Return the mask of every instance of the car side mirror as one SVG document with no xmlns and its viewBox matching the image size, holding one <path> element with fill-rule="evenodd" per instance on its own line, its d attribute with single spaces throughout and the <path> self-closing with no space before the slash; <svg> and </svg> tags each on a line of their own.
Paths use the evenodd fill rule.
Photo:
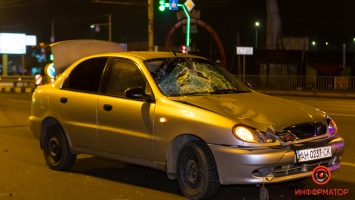
<svg viewBox="0 0 355 200">
<path fill-rule="evenodd" d="M 137 86 L 135 87 L 131 87 L 125 90 L 125 96 L 130 99 L 146 100 L 150 100 L 150 96 L 146 94 L 145 93 L 144 89 L 141 87 Z"/>
</svg>

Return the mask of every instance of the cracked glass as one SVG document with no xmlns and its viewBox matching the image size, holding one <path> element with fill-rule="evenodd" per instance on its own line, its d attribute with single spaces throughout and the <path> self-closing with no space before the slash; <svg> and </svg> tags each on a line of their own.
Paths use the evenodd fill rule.
<svg viewBox="0 0 355 200">
<path fill-rule="evenodd" d="M 214 94 L 236 93 L 247 92 L 252 92 L 249 88 L 233 75 L 228 72 L 218 65 L 205 59 L 195 58 L 186 58 L 179 57 L 175 58 L 159 59 L 145 61 L 150 71 L 156 83 L 163 94 L 167 96 L 193 95 Z"/>
</svg>

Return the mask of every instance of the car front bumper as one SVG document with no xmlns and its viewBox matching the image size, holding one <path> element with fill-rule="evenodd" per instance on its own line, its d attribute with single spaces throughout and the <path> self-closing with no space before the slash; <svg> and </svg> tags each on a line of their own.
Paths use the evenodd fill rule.
<svg viewBox="0 0 355 200">
<path fill-rule="evenodd" d="M 330 141 L 327 145 L 330 145 L 332 150 L 332 157 L 328 158 L 306 162 L 297 163 L 295 151 L 288 147 L 277 149 L 268 148 L 256 149 L 249 149 L 209 144 L 209 146 L 214 156 L 218 171 L 221 184 L 225 185 L 232 184 L 250 184 L 273 183 L 287 181 L 311 176 L 313 168 L 320 165 L 328 167 L 331 171 L 340 168 L 340 162 L 341 156 L 344 150 L 344 140 L 340 137 Z"/>
</svg>

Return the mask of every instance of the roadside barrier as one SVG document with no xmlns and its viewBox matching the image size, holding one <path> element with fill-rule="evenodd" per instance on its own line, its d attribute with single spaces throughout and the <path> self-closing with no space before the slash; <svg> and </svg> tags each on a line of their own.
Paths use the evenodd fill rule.
<svg viewBox="0 0 355 200">
<path fill-rule="evenodd" d="M 6 92 L 25 93 L 32 93 L 37 86 L 35 76 L 0 76 L 0 92 Z"/>
</svg>

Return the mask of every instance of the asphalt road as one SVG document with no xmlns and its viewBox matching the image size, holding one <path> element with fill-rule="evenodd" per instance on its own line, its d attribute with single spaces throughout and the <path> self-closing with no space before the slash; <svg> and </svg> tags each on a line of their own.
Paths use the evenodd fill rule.
<svg viewBox="0 0 355 200">
<path fill-rule="evenodd" d="M 30 111 L 31 94 L 0 93 L 0 199 L 29 200 L 74 200 L 81 199 L 94 200 L 98 199 L 117 200 L 134 200 L 139 199 L 148 200 L 152 199 L 162 200 L 167 199 L 172 200 L 185 199 L 178 187 L 177 182 L 168 180 L 164 172 L 93 157 L 86 155 L 80 155 L 75 166 L 69 172 L 59 172 L 51 170 L 46 166 L 38 141 L 32 136 L 27 121 Z M 346 141 L 346 150 L 342 160 L 342 166 L 340 170 L 332 172 L 330 181 L 325 185 L 321 186 L 314 183 L 311 178 L 279 184 L 266 185 L 270 199 L 292 200 L 297 199 L 355 199 L 355 159 L 353 155 L 355 148 L 353 135 L 355 128 L 355 101 L 347 99 L 331 99 L 295 97 L 281 97 L 290 99 L 316 107 L 329 113 L 332 118 L 336 121 L 341 135 Z M 223 186 L 215 199 L 228 200 L 252 200 L 259 199 L 259 187 L 252 185 L 234 185 L 230 186 Z M 308 191 L 327 191 L 329 194 L 313 195 Z M 295 194 L 302 191 L 304 195 Z"/>
</svg>

